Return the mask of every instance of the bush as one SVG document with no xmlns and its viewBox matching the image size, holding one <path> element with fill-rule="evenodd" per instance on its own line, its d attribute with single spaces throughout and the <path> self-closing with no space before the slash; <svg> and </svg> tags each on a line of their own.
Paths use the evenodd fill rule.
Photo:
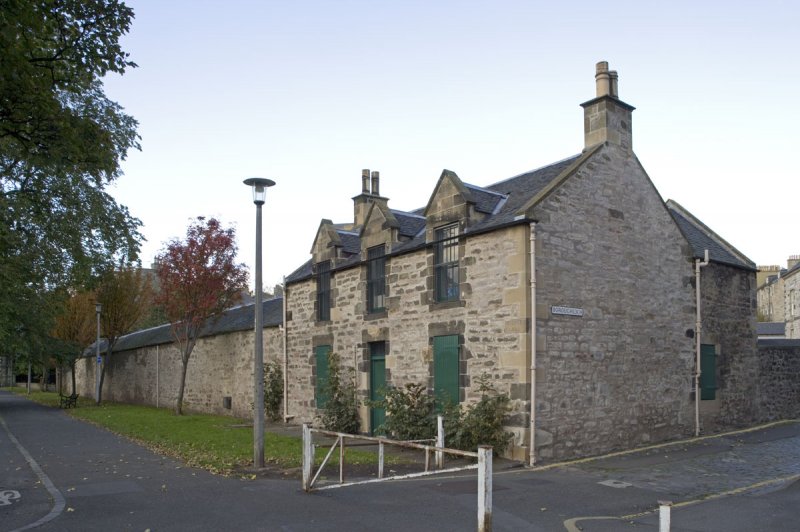
<svg viewBox="0 0 800 532">
<path fill-rule="evenodd" d="M 280 407 L 282 402 L 284 390 L 283 375 L 281 365 L 275 362 L 269 362 L 264 369 L 264 398 L 265 416 L 272 421 L 276 421 L 281 418 Z"/>
<path fill-rule="evenodd" d="M 360 421 L 358 413 L 359 402 L 356 396 L 357 391 L 352 376 L 345 375 L 341 367 L 339 356 L 332 351 L 328 356 L 328 379 L 325 385 L 325 393 L 327 400 L 322 413 L 321 420 L 323 427 L 327 430 L 352 434 L 358 433 L 360 428 Z"/>
<path fill-rule="evenodd" d="M 509 410 L 510 398 L 504 394 L 497 394 L 495 388 L 490 384 L 488 376 L 484 374 L 476 379 L 479 385 L 482 396 L 479 402 L 462 408 L 461 405 L 447 404 L 444 409 L 445 437 L 446 446 L 469 451 L 475 451 L 479 445 L 489 445 L 493 447 L 493 452 L 498 455 L 506 449 L 513 436 L 503 429 L 503 422 Z"/>
<path fill-rule="evenodd" d="M 369 406 L 376 408 L 384 408 L 386 412 L 386 421 L 379 431 L 391 438 L 401 440 L 414 440 L 429 439 L 435 437 L 436 427 L 435 399 L 427 391 L 426 387 L 420 384 L 410 383 L 401 388 L 389 388 L 384 390 L 384 399 L 369 402 Z"/>
</svg>

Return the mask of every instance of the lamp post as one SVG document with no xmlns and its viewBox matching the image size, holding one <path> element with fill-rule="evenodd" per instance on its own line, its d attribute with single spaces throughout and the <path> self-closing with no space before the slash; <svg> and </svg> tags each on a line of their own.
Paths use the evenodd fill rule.
<svg viewBox="0 0 800 532">
<path fill-rule="evenodd" d="M 263 357 L 263 320 L 262 289 L 262 206 L 265 202 L 267 188 L 276 185 L 273 180 L 261 178 L 249 178 L 244 180 L 244 184 L 252 187 L 253 201 L 256 206 L 256 251 L 255 274 L 255 302 L 254 306 L 255 314 L 254 369 L 254 468 L 264 468 L 264 446 Z"/>
<path fill-rule="evenodd" d="M 96 359 L 95 382 L 95 400 L 98 405 L 100 402 L 100 378 L 101 364 L 102 360 L 100 354 L 100 319 L 102 307 L 101 303 L 96 303 L 95 307 L 96 313 Z"/>
</svg>

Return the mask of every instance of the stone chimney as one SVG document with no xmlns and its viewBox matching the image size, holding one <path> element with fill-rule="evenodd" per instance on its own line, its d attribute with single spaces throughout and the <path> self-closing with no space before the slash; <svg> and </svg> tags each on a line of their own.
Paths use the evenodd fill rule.
<svg viewBox="0 0 800 532">
<path fill-rule="evenodd" d="M 596 83 L 596 97 L 580 105 L 584 108 L 584 116 L 585 150 L 600 143 L 609 143 L 620 147 L 627 151 L 632 153 L 632 112 L 635 108 L 618 99 L 618 75 L 616 71 L 609 71 L 607 61 L 597 62 L 595 75 Z"/>
<path fill-rule="evenodd" d="M 792 268 L 800 262 L 800 255 L 792 255 L 788 257 L 787 264 L 787 270 Z"/>
<path fill-rule="evenodd" d="M 382 202 L 385 206 L 388 205 L 388 198 L 381 197 L 379 193 L 379 185 L 380 175 L 378 171 L 371 171 L 368 169 L 364 169 L 361 176 L 362 188 L 361 194 L 353 198 L 354 204 L 354 227 L 360 227 L 364 224 L 372 202 Z"/>
</svg>

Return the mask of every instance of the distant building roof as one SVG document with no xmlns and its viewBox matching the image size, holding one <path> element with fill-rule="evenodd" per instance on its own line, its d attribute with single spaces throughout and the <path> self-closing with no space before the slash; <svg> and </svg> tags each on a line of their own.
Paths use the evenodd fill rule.
<svg viewBox="0 0 800 532">
<path fill-rule="evenodd" d="M 785 322 L 757 322 L 756 326 L 757 332 L 758 337 L 773 336 L 771 337 L 779 336 L 785 336 Z"/>
</svg>

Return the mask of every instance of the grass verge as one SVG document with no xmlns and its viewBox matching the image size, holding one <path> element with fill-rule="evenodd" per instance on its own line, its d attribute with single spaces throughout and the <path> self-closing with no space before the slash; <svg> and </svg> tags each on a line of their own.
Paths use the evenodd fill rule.
<svg viewBox="0 0 800 532">
<path fill-rule="evenodd" d="M 90 398 L 79 397 L 77 407 L 64 410 L 68 414 L 93 423 L 138 442 L 159 453 L 177 458 L 194 467 L 199 467 L 218 474 L 228 475 L 240 473 L 252 463 L 253 453 L 253 430 L 247 421 L 231 417 L 202 414 L 175 415 L 172 410 L 147 406 L 105 402 L 98 408 Z M 302 465 L 302 442 L 300 438 L 265 432 L 265 461 L 289 474 Z M 27 396 L 24 388 L 2 388 L 19 395 L 25 395 L 32 400 L 51 407 L 59 407 L 59 397 L 57 393 L 36 391 Z M 348 449 L 345 460 L 347 464 L 360 465 L 377 464 L 377 456 L 373 453 Z M 318 447 L 316 454 L 317 465 L 323 459 L 328 448 Z M 338 452 L 334 452 L 330 465 L 338 465 Z M 387 456 L 387 463 L 397 463 L 397 458 Z"/>
</svg>

